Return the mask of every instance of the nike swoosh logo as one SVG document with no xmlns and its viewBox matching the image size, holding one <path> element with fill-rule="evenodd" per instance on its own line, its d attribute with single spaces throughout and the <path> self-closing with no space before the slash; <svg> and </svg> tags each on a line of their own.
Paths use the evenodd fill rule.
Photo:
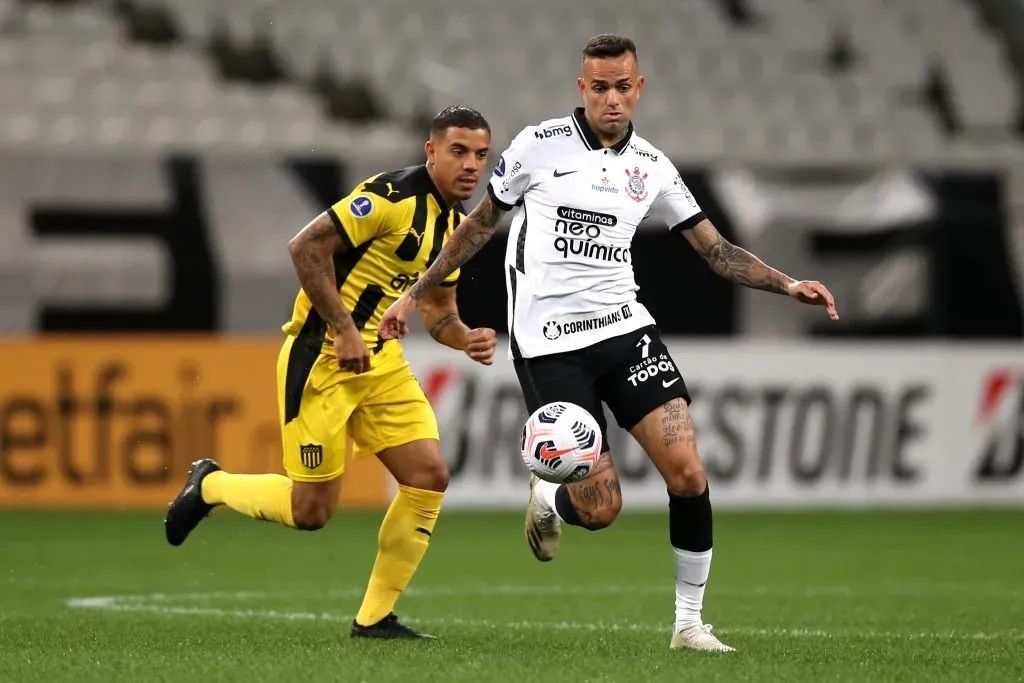
<svg viewBox="0 0 1024 683">
<path fill-rule="evenodd" d="M 550 459 L 551 458 L 557 457 L 575 450 L 574 448 L 570 448 L 557 450 L 550 450 L 545 447 L 541 449 L 540 453 L 542 457 Z"/>
<path fill-rule="evenodd" d="M 565 172 L 560 172 L 556 169 L 553 174 L 556 178 L 564 176 L 578 172 L 576 170 Z"/>
<path fill-rule="evenodd" d="M 663 379 L 662 384 L 664 388 L 667 388 L 671 386 L 678 381 L 681 379 L 677 377 L 669 381 L 664 380 Z"/>
<path fill-rule="evenodd" d="M 687 585 L 689 585 L 695 587 L 704 587 L 706 583 L 707 582 L 699 583 L 700 584 L 693 583 L 683 580 L 682 582 Z"/>
</svg>

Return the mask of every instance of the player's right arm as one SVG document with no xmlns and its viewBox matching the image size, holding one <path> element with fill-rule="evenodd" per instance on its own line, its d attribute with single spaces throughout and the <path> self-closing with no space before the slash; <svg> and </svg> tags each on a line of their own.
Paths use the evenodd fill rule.
<svg viewBox="0 0 1024 683">
<path fill-rule="evenodd" d="M 504 211 L 496 206 L 492 197 L 488 194 L 459 224 L 445 244 L 434 263 L 419 279 L 415 285 L 397 300 L 384 312 L 379 325 L 379 333 L 382 339 L 404 338 L 409 332 L 408 323 L 413 311 L 429 294 L 433 288 L 440 284 L 477 253 L 492 236 Z"/>
<path fill-rule="evenodd" d="M 289 241 L 288 249 L 302 287 L 317 312 L 333 330 L 335 355 L 342 368 L 358 374 L 370 369 L 369 350 L 339 294 L 334 263 L 335 257 L 348 251 L 373 238 L 385 225 L 383 207 L 376 208 L 372 198 L 356 191 L 315 218 Z"/>
<path fill-rule="evenodd" d="M 486 189 L 487 194 L 469 215 L 462 220 L 445 245 L 434 263 L 409 291 L 410 298 L 417 302 L 421 301 L 430 290 L 443 282 L 477 253 L 492 237 L 502 216 L 513 209 L 525 193 L 531 182 L 531 166 L 536 140 L 532 128 L 526 128 L 518 134 L 499 159 Z"/>
<path fill-rule="evenodd" d="M 434 262 L 411 288 L 385 311 L 379 327 L 382 338 L 389 339 L 404 337 L 408 332 L 408 322 L 414 309 L 434 287 L 438 286 L 473 257 L 492 238 L 503 215 L 512 210 L 532 183 L 529 161 L 533 154 L 534 137 L 532 128 L 526 128 L 518 135 L 500 158 L 487 188 L 487 194 L 473 210 L 460 222 Z"/>
<path fill-rule="evenodd" d="M 417 302 L 421 301 L 431 289 L 440 284 L 476 254 L 492 237 L 501 218 L 507 210 L 498 206 L 491 194 L 489 185 L 488 194 L 460 223 L 446 243 L 434 263 L 419 279 L 409 292 L 410 298 Z"/>
</svg>

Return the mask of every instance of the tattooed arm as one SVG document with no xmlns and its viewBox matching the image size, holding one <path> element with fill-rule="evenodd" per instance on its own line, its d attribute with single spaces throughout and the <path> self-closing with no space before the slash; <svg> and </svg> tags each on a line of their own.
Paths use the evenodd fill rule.
<svg viewBox="0 0 1024 683">
<path fill-rule="evenodd" d="M 493 235 L 504 212 L 494 204 L 490 196 L 486 195 L 470 214 L 461 221 L 443 248 L 435 262 L 419 279 L 409 292 L 412 299 L 418 302 L 422 300 L 430 290 L 442 282 L 477 253 Z"/>
<path fill-rule="evenodd" d="M 324 212 L 307 225 L 289 241 L 288 249 L 303 289 L 322 318 L 337 332 L 345 331 L 353 325 L 351 315 L 344 307 L 338 292 L 333 261 L 335 255 L 344 251 L 344 243 L 329 214 Z"/>
<path fill-rule="evenodd" d="M 469 329 L 460 318 L 457 308 L 456 288 L 452 286 L 442 286 L 430 290 L 419 303 L 418 308 L 420 317 L 431 336 L 439 343 L 458 350 L 466 350 Z"/>
<path fill-rule="evenodd" d="M 383 339 L 403 338 L 409 331 L 408 322 L 414 307 L 422 302 L 431 290 L 440 284 L 479 251 L 492 236 L 504 211 L 493 203 L 488 194 L 467 217 L 463 219 L 445 244 L 435 261 L 411 288 L 389 307 L 382 316 L 379 327 L 379 333 Z M 470 330 L 465 351 L 474 359 L 490 365 L 494 342 L 494 331 L 486 328 Z"/>
<path fill-rule="evenodd" d="M 726 240 L 717 230 L 709 220 L 704 219 L 693 228 L 683 231 L 683 234 L 696 251 L 707 261 L 716 274 L 726 279 L 751 288 L 783 294 L 789 294 L 789 285 L 796 283 L 795 279 L 766 265 L 758 257 Z"/>
</svg>

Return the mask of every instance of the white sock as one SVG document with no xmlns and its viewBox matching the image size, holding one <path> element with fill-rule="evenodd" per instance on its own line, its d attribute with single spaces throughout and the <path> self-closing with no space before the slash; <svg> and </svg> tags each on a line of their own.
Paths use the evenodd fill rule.
<svg viewBox="0 0 1024 683">
<path fill-rule="evenodd" d="M 555 500 L 556 493 L 560 485 L 543 480 L 538 480 L 534 487 L 535 494 L 542 502 L 553 510 L 557 516 L 557 510 Z"/>
<path fill-rule="evenodd" d="M 712 556 L 712 549 L 702 552 L 692 552 L 674 548 L 676 559 L 676 571 L 675 632 L 702 624 L 701 612 L 705 586 L 709 576 Z"/>
</svg>

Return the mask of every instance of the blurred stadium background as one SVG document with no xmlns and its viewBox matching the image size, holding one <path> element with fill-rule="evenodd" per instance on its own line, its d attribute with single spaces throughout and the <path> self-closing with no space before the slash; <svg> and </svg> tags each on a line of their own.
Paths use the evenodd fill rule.
<svg viewBox="0 0 1024 683">
<path fill-rule="evenodd" d="M 234 471 L 280 471 L 273 372 L 281 332 L 298 286 L 284 244 L 304 223 L 370 173 L 420 162 L 429 117 L 444 106 L 461 102 L 480 109 L 493 125 L 493 162 L 522 126 L 567 113 L 575 104 L 579 48 L 588 36 L 609 31 L 634 37 L 647 81 L 636 129 L 673 159 L 691 190 L 724 235 L 796 277 L 823 280 L 835 293 L 842 320 L 831 325 L 821 311 L 727 284 L 660 225 L 642 225 L 632 251 L 641 298 L 654 312 L 696 397 L 692 407 L 717 509 L 1019 506 L 1024 497 L 1024 3 L 1012 0 L 455 0 L 0 0 L 0 508 L 108 509 L 102 526 L 125 547 L 56 513 L 12 511 L 2 517 L 13 587 L 26 576 L 79 560 L 70 538 L 81 533 L 130 565 L 143 547 L 148 584 L 124 568 L 90 564 L 93 580 L 40 579 L 39 600 L 93 591 L 197 589 L 174 573 L 154 522 L 194 458 L 216 457 Z M 508 360 L 482 369 L 417 333 L 405 347 L 437 411 L 453 479 L 445 510 L 493 508 L 510 514 L 451 522 L 469 532 L 503 533 L 515 544 L 526 482 L 515 439 L 526 413 Z M 506 330 L 501 233 L 464 271 L 458 295 L 466 321 Z M 372 557 L 372 535 L 393 486 L 374 461 L 352 462 L 341 505 L 370 509 L 351 518 L 367 544 L 353 586 L 362 582 Z M 847 569 L 878 550 L 871 540 L 902 523 L 926 553 L 945 543 L 929 520 L 888 513 L 828 524 L 856 533 L 841 556 Z M 626 435 L 613 431 L 628 510 L 663 510 L 666 496 L 657 474 Z M 970 627 L 1020 624 L 1022 585 L 1008 573 L 988 615 Z M 798 515 L 782 522 L 811 555 L 830 530 Z M 770 531 L 738 513 L 736 532 L 766 554 L 747 559 L 772 566 L 771 545 L 755 543 Z M 917 594 L 949 601 L 955 562 Z M 1005 548 L 1019 540 L 1020 514 L 1011 511 L 985 528 L 1006 528 Z M 316 558 L 313 542 L 260 530 L 259 535 Z M 188 562 L 215 573 L 216 548 L 200 545 Z M 969 518 L 949 518 L 944 530 L 970 546 Z M 235 548 L 237 565 L 268 562 L 255 545 Z M 218 579 L 224 591 L 263 585 L 250 576 Z M 929 681 L 957 671 L 936 649 Z M 47 638 L 23 605 L 22 633 Z M 1020 630 L 1000 641 L 1019 648 Z M 724 581 L 750 578 L 734 568 Z M 853 576 L 838 568 L 828 581 Z M 977 668 L 959 677 L 983 680 Z"/>
</svg>

